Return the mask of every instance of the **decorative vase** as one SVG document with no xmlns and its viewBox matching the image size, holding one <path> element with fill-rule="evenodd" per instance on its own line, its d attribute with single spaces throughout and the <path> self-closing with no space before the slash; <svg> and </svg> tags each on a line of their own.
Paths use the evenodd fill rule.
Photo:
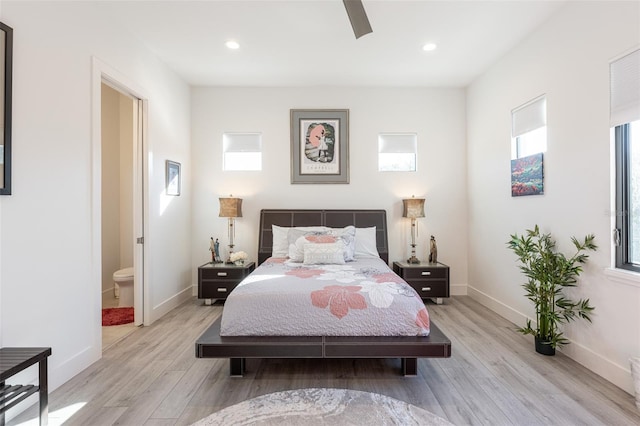
<svg viewBox="0 0 640 426">
<path fill-rule="evenodd" d="M 544 355 L 551 356 L 555 355 L 555 348 L 552 346 L 550 341 L 545 341 L 536 336 L 535 339 L 535 348 L 536 352 L 537 352 Z"/>
<path fill-rule="evenodd" d="M 244 260 L 237 260 L 234 262 L 236 266 L 243 266 L 244 264 Z"/>
</svg>

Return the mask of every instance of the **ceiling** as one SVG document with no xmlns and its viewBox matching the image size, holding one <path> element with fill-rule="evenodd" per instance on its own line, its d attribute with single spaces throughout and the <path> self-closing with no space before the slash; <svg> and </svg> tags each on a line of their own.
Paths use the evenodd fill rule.
<svg viewBox="0 0 640 426">
<path fill-rule="evenodd" d="M 356 86 L 465 87 L 563 5 L 564 1 L 522 0 L 500 1 L 470 0 L 465 1 L 449 0 L 363 0 L 373 32 L 356 40 L 348 19 L 342 0 L 227 0 L 126 1 L 95 2 L 101 13 L 122 29 L 131 32 L 189 84 L 195 86 Z M 241 44 L 238 50 L 229 50 L 224 43 L 231 38 Z M 424 52 L 421 47 L 428 42 L 438 44 L 436 51 Z"/>
</svg>

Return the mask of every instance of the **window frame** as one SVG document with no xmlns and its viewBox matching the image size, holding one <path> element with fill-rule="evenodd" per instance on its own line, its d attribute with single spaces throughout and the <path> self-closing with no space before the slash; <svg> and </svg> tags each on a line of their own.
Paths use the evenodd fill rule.
<svg viewBox="0 0 640 426">
<path fill-rule="evenodd" d="M 263 169 L 263 149 L 262 132 L 223 132 L 222 151 L 222 170 L 225 172 L 261 172 Z M 258 154 L 259 160 L 258 168 L 230 168 L 228 154 L 230 156 L 234 154 Z M 247 143 L 241 139 L 255 137 L 255 140 L 250 142 L 257 144 L 255 149 L 241 149 L 233 145 L 242 145 Z"/>
<path fill-rule="evenodd" d="M 631 198 L 631 190 L 630 173 L 631 169 L 630 142 L 630 122 L 616 126 L 614 130 L 615 158 L 615 232 L 614 240 L 615 248 L 615 267 L 617 268 L 640 273 L 640 264 L 630 263 L 630 232 L 631 228 L 630 224 Z"/>
<path fill-rule="evenodd" d="M 378 172 L 417 172 L 418 168 L 418 133 L 414 132 L 400 133 L 383 132 L 378 134 Z M 412 163 L 412 168 L 403 169 L 387 168 L 382 168 L 383 163 L 387 163 L 380 157 L 388 154 L 403 154 L 412 157 L 409 163 Z M 388 151 L 389 147 L 389 143 L 393 144 L 401 142 L 397 139 L 405 139 L 403 138 L 411 139 L 408 141 L 401 141 L 402 144 L 412 144 L 412 150 L 397 150 L 398 148 Z"/>
</svg>

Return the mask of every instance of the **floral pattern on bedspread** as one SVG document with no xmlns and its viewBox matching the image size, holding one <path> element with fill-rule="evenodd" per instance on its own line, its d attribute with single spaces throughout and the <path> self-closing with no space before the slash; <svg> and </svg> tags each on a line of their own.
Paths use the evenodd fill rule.
<svg viewBox="0 0 640 426">
<path fill-rule="evenodd" d="M 429 334 L 429 316 L 424 304 L 414 289 L 393 272 L 381 259 L 362 259 L 343 265 L 305 265 L 280 258 L 270 258 L 259 267 L 233 290 L 226 300 L 222 317 L 221 336 L 241 335 L 274 336 L 298 335 L 305 336 L 404 336 Z"/>
<path fill-rule="evenodd" d="M 324 287 L 324 289 L 311 292 L 311 298 L 313 306 L 325 309 L 329 306 L 331 314 L 339 318 L 342 318 L 347 315 L 350 309 L 366 309 L 367 305 L 364 297 L 358 293 L 362 288 L 359 286 L 337 286 L 333 285 Z"/>
</svg>

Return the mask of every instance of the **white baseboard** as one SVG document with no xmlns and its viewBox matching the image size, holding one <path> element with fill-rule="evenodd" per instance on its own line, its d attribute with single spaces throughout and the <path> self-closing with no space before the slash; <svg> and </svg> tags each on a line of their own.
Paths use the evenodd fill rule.
<svg viewBox="0 0 640 426">
<path fill-rule="evenodd" d="M 634 394 L 633 380 L 631 374 L 630 369 L 619 365 L 586 347 L 570 340 L 570 344 L 561 349 L 562 353 L 632 395 Z M 522 313 L 514 309 L 494 298 L 471 286 L 467 286 L 467 292 L 469 296 L 506 319 L 516 324 L 524 325 L 528 317 Z"/>
<path fill-rule="evenodd" d="M 467 291 L 468 287 L 466 284 L 452 284 L 454 285 L 450 285 L 450 295 L 455 296 L 463 296 L 467 295 Z"/>
<path fill-rule="evenodd" d="M 144 325 L 150 325 L 156 320 L 160 318 L 167 313 L 184 302 L 192 297 L 192 287 L 190 286 L 181 291 L 175 295 L 169 298 L 157 305 L 153 307 L 151 312 L 149 324 Z"/>
</svg>

